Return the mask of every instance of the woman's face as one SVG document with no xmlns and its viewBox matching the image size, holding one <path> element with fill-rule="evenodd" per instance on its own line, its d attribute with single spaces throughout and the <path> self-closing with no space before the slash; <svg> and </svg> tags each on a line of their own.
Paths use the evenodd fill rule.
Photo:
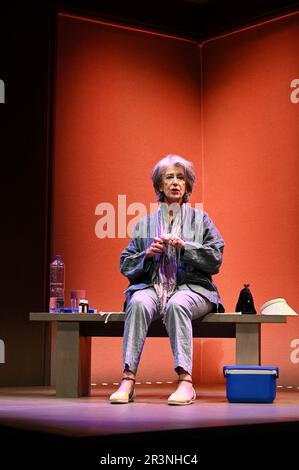
<svg viewBox="0 0 299 470">
<path fill-rule="evenodd" d="M 186 182 L 185 171 L 183 167 L 171 165 L 171 166 L 167 167 L 162 177 L 160 189 L 164 194 L 164 201 L 170 204 L 173 203 L 177 203 L 181 204 L 184 195 L 186 190 Z"/>
</svg>

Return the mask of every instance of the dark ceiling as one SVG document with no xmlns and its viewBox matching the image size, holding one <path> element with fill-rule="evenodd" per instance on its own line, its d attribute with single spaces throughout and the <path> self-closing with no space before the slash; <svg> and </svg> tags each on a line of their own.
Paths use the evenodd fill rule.
<svg viewBox="0 0 299 470">
<path fill-rule="evenodd" d="M 99 16 L 106 19 L 114 20 L 124 23 L 142 26 L 152 30 L 157 30 L 200 40 L 230 30 L 287 12 L 293 11 L 299 8 L 299 0 L 252 0 L 248 1 L 226 0 L 83 0 L 62 0 L 57 6 L 63 8 L 70 8 L 79 12 L 88 13 L 92 16 Z"/>
</svg>

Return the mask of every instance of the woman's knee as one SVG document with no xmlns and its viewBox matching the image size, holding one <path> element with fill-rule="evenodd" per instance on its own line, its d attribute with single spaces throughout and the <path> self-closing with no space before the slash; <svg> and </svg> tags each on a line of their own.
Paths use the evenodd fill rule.
<svg viewBox="0 0 299 470">
<path fill-rule="evenodd" d="M 133 297 L 130 301 L 128 305 L 127 306 L 127 311 L 130 310 L 140 310 L 144 308 L 144 302 L 142 300 L 135 297 L 135 298 Z"/>
<path fill-rule="evenodd" d="M 151 322 L 151 320 L 154 314 L 154 310 L 152 305 L 139 297 L 136 297 L 131 299 L 127 307 L 126 312 L 126 319 L 130 319 L 135 318 L 138 322 L 142 321 L 146 321 L 146 323 Z"/>
<path fill-rule="evenodd" d="M 174 318 L 174 317 L 178 319 L 188 318 L 191 316 L 190 315 L 187 309 L 182 304 L 182 303 L 175 299 L 170 299 L 167 304 L 166 309 L 166 317 L 170 319 L 170 318 Z"/>
</svg>

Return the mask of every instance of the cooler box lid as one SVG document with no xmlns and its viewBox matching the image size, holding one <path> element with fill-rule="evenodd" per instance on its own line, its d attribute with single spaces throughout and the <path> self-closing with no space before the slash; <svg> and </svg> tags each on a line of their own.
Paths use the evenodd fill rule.
<svg viewBox="0 0 299 470">
<path fill-rule="evenodd" d="M 223 372 L 224 376 L 228 375 L 229 374 L 255 374 L 274 375 L 279 376 L 279 368 L 275 366 L 266 366 L 246 365 L 241 365 L 237 366 L 224 366 L 223 368 Z"/>
</svg>

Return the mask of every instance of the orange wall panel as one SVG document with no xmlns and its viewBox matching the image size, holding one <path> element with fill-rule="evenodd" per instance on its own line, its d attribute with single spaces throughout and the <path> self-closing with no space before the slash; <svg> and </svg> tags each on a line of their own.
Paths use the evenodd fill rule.
<svg viewBox="0 0 299 470">
<path fill-rule="evenodd" d="M 178 153 L 193 161 L 197 171 L 198 183 L 194 192 L 193 201 L 201 202 L 201 166 L 200 103 L 201 97 L 199 48 L 194 42 L 113 26 L 60 14 L 58 20 L 56 74 L 55 144 L 52 252 L 61 254 L 66 264 L 66 301 L 72 288 L 85 288 L 90 305 L 104 311 L 119 311 L 123 309 L 124 291 L 129 282 L 119 272 L 119 255 L 130 240 L 126 233 L 127 223 L 137 215 L 129 205 L 138 202 L 149 212 L 150 204 L 156 201 L 150 177 L 153 166 L 165 154 Z M 115 381 L 121 372 L 121 338 L 92 339 L 92 381 L 96 383 L 100 380 Z M 157 378 L 174 377 L 172 353 L 168 339 L 148 339 L 141 365 L 139 377 L 153 375 Z M 115 237 L 99 238 L 98 231 L 104 213 L 102 203 L 108 203 L 116 213 L 109 224 L 112 232 L 115 224 Z"/>
<path fill-rule="evenodd" d="M 211 210 L 222 230 L 222 234 L 226 242 L 224 262 L 221 274 L 216 278 L 227 310 L 234 311 L 240 290 L 244 283 L 250 283 L 257 309 L 266 301 L 278 297 L 284 297 L 295 310 L 299 311 L 298 287 L 299 283 L 299 253 L 297 249 L 299 238 L 298 214 L 299 210 L 299 188 L 298 184 L 299 164 L 298 151 L 299 145 L 298 120 L 299 106 L 290 101 L 290 82 L 299 75 L 298 59 L 299 55 L 299 15 L 294 15 L 209 41 L 203 47 L 203 142 L 204 178 L 204 201 L 207 208 Z M 297 318 L 289 318 L 288 326 L 262 326 L 262 364 L 275 364 L 281 366 L 281 382 L 299 385 L 299 365 L 291 360 L 291 341 L 299 337 L 299 322 Z M 218 340 L 219 351 L 215 350 L 214 356 L 222 363 L 222 344 Z M 208 354 L 203 354 L 203 363 L 209 363 Z"/>
<path fill-rule="evenodd" d="M 119 272 L 119 255 L 128 242 L 127 224 L 140 214 L 130 204 L 143 203 L 146 211 L 155 200 L 150 178 L 151 169 L 158 159 L 169 152 L 181 154 L 195 163 L 198 179 L 191 203 L 202 202 L 225 239 L 224 262 L 220 273 L 215 278 L 227 311 L 234 311 L 243 282 L 250 283 L 257 311 L 265 301 L 275 297 L 284 297 L 295 310 L 299 311 L 298 288 L 299 191 L 297 182 L 299 166 L 298 104 L 290 102 L 291 81 L 299 77 L 298 59 L 299 53 L 298 37 L 299 15 L 293 15 L 207 41 L 200 46 L 191 42 L 60 14 L 58 20 L 56 75 L 52 252 L 61 254 L 66 263 L 67 299 L 71 288 L 86 288 L 90 304 L 101 310 L 121 311 L 127 281 Z M 287 325 L 267 325 L 262 327 L 262 364 L 280 366 L 280 384 L 299 385 L 299 322 L 297 317 L 288 319 Z M 223 383 L 222 366 L 235 363 L 233 339 L 195 339 L 194 344 L 194 382 Z M 148 338 L 138 373 L 139 380 L 167 380 L 175 378 L 171 350 L 167 339 Z M 93 339 L 92 382 L 115 381 L 121 373 L 122 340 L 118 338 Z M 98 232 L 102 218 L 103 202 L 115 211 L 110 229 L 115 231 L 115 237 L 99 238 Z"/>
</svg>

